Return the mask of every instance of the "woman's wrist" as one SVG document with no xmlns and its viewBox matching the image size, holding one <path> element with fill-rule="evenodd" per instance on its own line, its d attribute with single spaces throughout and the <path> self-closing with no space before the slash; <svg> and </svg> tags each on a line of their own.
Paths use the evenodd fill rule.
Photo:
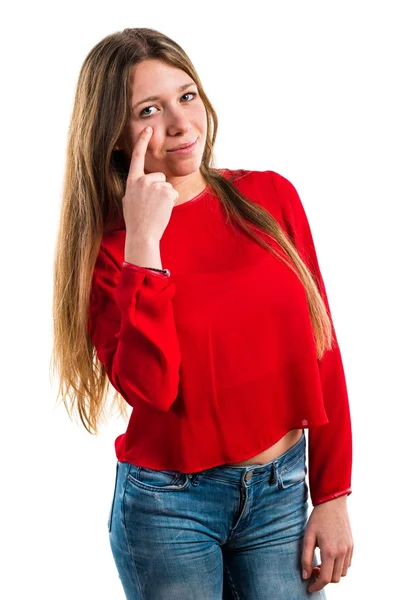
<svg viewBox="0 0 400 600">
<path fill-rule="evenodd" d="M 146 268 L 151 268 L 162 269 L 163 267 L 161 262 L 160 247 L 159 242 L 150 241 L 149 239 L 141 240 L 136 239 L 131 240 L 127 238 L 125 244 L 124 261 L 139 266 Z"/>
</svg>

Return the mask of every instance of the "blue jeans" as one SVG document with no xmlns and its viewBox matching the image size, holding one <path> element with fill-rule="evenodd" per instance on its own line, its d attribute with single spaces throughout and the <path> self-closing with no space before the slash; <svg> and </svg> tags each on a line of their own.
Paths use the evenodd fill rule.
<svg viewBox="0 0 400 600">
<path fill-rule="evenodd" d="M 178 471 L 155 470 L 117 461 L 115 486 L 108 523 L 111 549 L 127 600 L 275 600 L 326 599 L 325 591 L 309 593 L 307 589 L 314 577 L 304 581 L 301 575 L 302 540 L 308 517 L 308 487 L 306 481 L 306 440 L 304 430 L 301 439 L 285 453 L 269 463 L 243 467 L 222 465 L 191 474 L 185 474 Z M 314 552 L 314 564 L 318 563 Z"/>
</svg>

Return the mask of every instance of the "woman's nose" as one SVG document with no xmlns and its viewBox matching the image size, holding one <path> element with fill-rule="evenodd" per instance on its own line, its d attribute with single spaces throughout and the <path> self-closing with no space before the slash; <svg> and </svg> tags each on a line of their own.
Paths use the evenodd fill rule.
<svg viewBox="0 0 400 600">
<path fill-rule="evenodd" d="M 189 120 L 186 116 L 181 109 L 175 109 L 174 111 L 170 111 L 168 118 L 168 131 L 172 136 L 178 131 L 186 132 L 191 129 L 191 124 Z"/>
</svg>

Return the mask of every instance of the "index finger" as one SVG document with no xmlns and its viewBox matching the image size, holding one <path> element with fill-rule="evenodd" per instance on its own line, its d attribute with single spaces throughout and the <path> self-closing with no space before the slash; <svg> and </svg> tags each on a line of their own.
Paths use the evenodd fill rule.
<svg viewBox="0 0 400 600">
<path fill-rule="evenodd" d="M 151 127 L 144 129 L 141 133 L 133 149 L 131 159 L 128 177 L 130 180 L 139 178 L 144 175 L 144 168 L 145 156 L 147 148 L 149 142 L 153 131 Z"/>
<path fill-rule="evenodd" d="M 327 584 L 331 582 L 334 564 L 334 559 L 328 559 L 323 557 L 323 554 L 321 550 L 321 560 L 322 564 L 318 566 L 320 572 L 316 571 L 316 566 L 313 567 L 313 575 L 315 575 L 316 579 L 308 588 L 308 592 L 314 592 L 322 590 Z"/>
</svg>

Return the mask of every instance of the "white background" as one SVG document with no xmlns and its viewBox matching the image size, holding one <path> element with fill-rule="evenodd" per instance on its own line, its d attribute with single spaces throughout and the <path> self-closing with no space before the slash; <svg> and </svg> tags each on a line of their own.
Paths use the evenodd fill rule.
<svg viewBox="0 0 400 600">
<path fill-rule="evenodd" d="M 155 27 L 176 40 L 190 56 L 220 119 L 216 153 L 218 167 L 276 170 L 296 186 L 309 218 L 343 356 L 351 406 L 354 445 L 353 488 L 348 504 L 355 544 L 353 562 L 346 578 L 325 588 L 328 599 L 385 598 L 397 595 L 399 522 L 396 486 L 398 482 L 399 326 L 399 252 L 398 248 L 399 160 L 399 3 L 386 1 L 284 2 L 169 2 L 153 0 L 149 2 L 19 2 L 11 9 L 3 9 L 1 44 L 2 82 L 1 105 L 1 215 L 2 314 L 1 525 L 1 599 L 124 599 L 108 543 L 107 520 L 113 490 L 115 469 L 114 438 L 123 431 L 124 423 L 113 417 L 97 439 L 69 419 L 63 406 L 55 407 L 56 385 L 50 383 L 49 364 L 52 345 L 51 303 L 54 249 L 60 209 L 67 132 L 79 68 L 88 52 L 104 36 L 127 27 Z"/>
</svg>

